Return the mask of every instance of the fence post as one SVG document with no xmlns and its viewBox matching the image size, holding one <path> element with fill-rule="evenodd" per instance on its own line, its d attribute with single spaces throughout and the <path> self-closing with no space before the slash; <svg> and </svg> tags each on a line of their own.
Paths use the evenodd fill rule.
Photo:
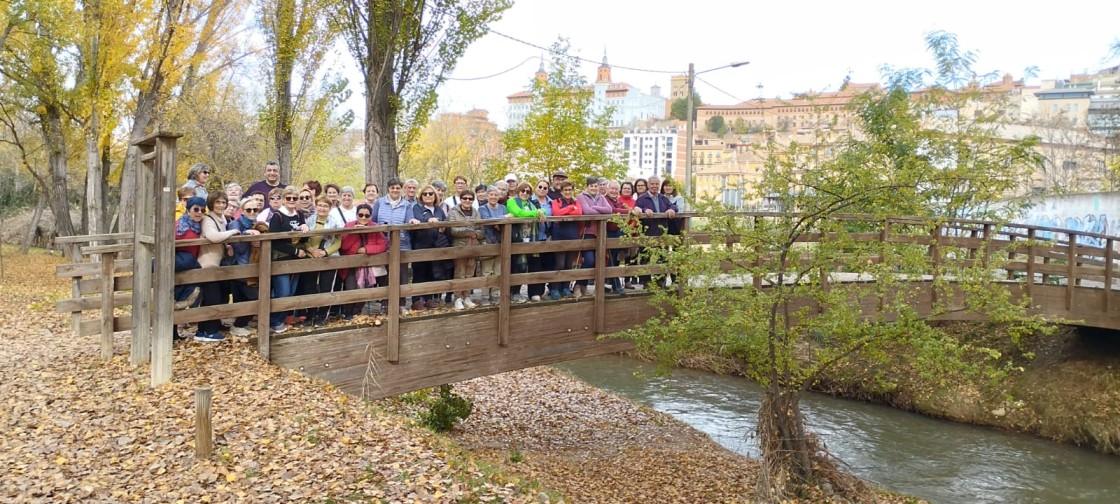
<svg viewBox="0 0 1120 504">
<path fill-rule="evenodd" d="M 396 364 L 399 360 L 400 334 L 400 308 L 399 304 L 401 280 L 401 241 L 400 230 L 390 230 L 388 272 L 389 280 L 387 300 L 388 325 L 387 330 L 387 361 Z"/>
<path fill-rule="evenodd" d="M 1111 308 L 1111 300 L 1113 277 L 1113 254 L 1114 238 L 1106 238 L 1104 288 L 1105 292 L 1104 301 L 1104 312 L 1109 312 Z"/>
<path fill-rule="evenodd" d="M 212 397 L 212 389 L 208 386 L 195 389 L 196 426 L 195 445 L 195 454 L 197 459 L 204 460 L 209 458 L 212 454 L 213 442 L 212 419 L 211 413 Z"/>
<path fill-rule="evenodd" d="M 1028 245 L 1028 257 L 1026 267 L 1026 273 L 1027 279 L 1026 292 L 1029 297 L 1033 295 L 1035 280 L 1036 256 L 1036 249 L 1035 245 L 1036 235 L 1036 229 L 1030 228 L 1027 235 Z M 1044 277 L 1043 282 L 1046 282 Z M 1032 301 L 1033 304 L 1033 296 Z"/>
<path fill-rule="evenodd" d="M 1067 310 L 1072 310 L 1074 294 L 1077 283 L 1076 274 L 1077 261 L 1076 263 L 1077 253 L 1076 249 L 1077 243 L 1077 233 L 1070 231 L 1068 235 L 1067 274 L 1066 305 Z"/>
<path fill-rule="evenodd" d="M 512 258 L 511 254 L 512 238 L 512 223 L 502 223 L 501 228 L 500 257 L 501 262 L 500 266 L 499 289 L 500 294 L 499 299 L 498 340 L 500 346 L 505 347 L 509 343 L 511 299 L 510 291 L 511 287 L 510 275 L 512 274 Z"/>
<path fill-rule="evenodd" d="M 598 334 L 604 332 L 605 326 L 605 270 L 609 260 L 606 244 L 607 236 L 606 237 L 607 220 L 600 220 L 595 222 L 596 230 L 595 273 L 595 291 L 593 325 L 593 333 Z"/>
<path fill-rule="evenodd" d="M 931 309 L 934 309 L 938 301 L 938 294 L 936 286 L 936 281 L 939 274 L 939 268 L 941 261 L 940 245 L 942 225 L 938 224 L 930 231 L 931 239 L 928 251 L 929 255 L 932 260 L 931 282 L 930 286 L 931 290 Z"/>
<path fill-rule="evenodd" d="M 759 270 L 762 264 L 762 255 L 761 240 L 756 240 L 755 251 L 755 257 L 754 261 L 755 270 L 752 274 L 752 284 L 755 289 L 762 289 L 762 279 Z M 752 229 L 756 235 L 759 233 L 759 226 L 761 217 L 756 215 L 753 219 L 753 224 Z"/>
<path fill-rule="evenodd" d="M 258 311 L 257 315 L 258 321 L 258 354 L 266 361 L 270 361 L 270 334 L 271 328 L 270 324 L 271 302 L 271 258 L 272 240 L 262 238 L 259 249 L 258 274 L 258 296 L 257 305 Z"/>
<path fill-rule="evenodd" d="M 101 253 L 101 314 L 102 318 L 100 344 L 100 353 L 102 361 L 108 361 L 112 359 L 113 353 L 114 309 L 114 269 L 116 254 L 112 252 Z"/>
</svg>

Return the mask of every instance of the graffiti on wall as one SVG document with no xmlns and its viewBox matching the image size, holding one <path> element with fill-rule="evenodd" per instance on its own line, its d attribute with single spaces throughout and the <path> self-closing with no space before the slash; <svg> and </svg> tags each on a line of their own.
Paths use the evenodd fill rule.
<svg viewBox="0 0 1120 504">
<path fill-rule="evenodd" d="M 1026 211 L 1024 216 L 1016 222 L 1044 227 L 1057 228 L 1104 235 L 1117 235 L 1119 223 L 1116 219 L 1120 218 L 1120 193 L 1098 193 L 1048 197 L 1038 202 Z M 1095 237 L 1079 236 L 1077 243 L 1088 246 L 1101 247 L 1105 246 L 1105 239 Z M 1040 231 L 1037 238 L 1068 241 L 1068 234 L 1049 231 Z"/>
</svg>

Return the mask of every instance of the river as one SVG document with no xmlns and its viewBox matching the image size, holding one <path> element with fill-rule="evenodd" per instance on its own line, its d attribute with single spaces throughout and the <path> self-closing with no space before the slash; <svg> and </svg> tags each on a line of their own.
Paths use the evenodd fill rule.
<svg viewBox="0 0 1120 504">
<path fill-rule="evenodd" d="M 883 406 L 834 398 L 820 394 L 808 394 L 801 403 L 809 428 L 825 442 L 830 452 L 848 465 L 848 470 L 880 487 L 929 500 L 934 503 L 1054 503 L 1063 502 L 1098 503 L 1120 503 L 1120 458 L 1022 435 L 937 420 Z M 670 377 L 654 377 L 652 365 L 620 356 L 601 356 L 556 365 L 592 385 L 669 414 L 703 432 L 727 449 L 758 459 L 758 447 L 752 438 L 763 391 L 757 384 L 745 379 L 690 370 L 676 370 Z"/>
</svg>

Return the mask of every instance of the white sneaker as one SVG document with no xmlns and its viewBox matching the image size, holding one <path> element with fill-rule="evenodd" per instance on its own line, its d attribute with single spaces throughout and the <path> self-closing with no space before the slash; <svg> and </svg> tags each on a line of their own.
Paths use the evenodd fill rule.
<svg viewBox="0 0 1120 504">
<path fill-rule="evenodd" d="M 541 296 L 538 295 L 534 295 L 530 298 L 532 302 L 537 302 L 541 301 Z"/>
<path fill-rule="evenodd" d="M 527 302 L 527 299 L 523 296 L 519 294 L 518 294 L 511 297 L 511 302 L 515 304 L 522 304 Z"/>
<path fill-rule="evenodd" d="M 457 298 L 454 303 L 454 309 L 458 311 L 464 310 L 465 308 L 464 299 L 462 298 Z"/>
<path fill-rule="evenodd" d="M 234 326 L 229 331 L 231 335 L 239 337 L 248 337 L 251 335 L 251 331 L 246 327 L 242 327 Z"/>
<path fill-rule="evenodd" d="M 477 305 L 468 297 L 464 297 L 466 298 L 461 298 L 462 303 L 465 308 L 470 309 L 475 308 Z"/>
<path fill-rule="evenodd" d="M 583 296 L 583 287 L 577 284 L 573 287 L 572 292 L 572 296 L 573 298 L 578 300 L 579 299 Z"/>
</svg>

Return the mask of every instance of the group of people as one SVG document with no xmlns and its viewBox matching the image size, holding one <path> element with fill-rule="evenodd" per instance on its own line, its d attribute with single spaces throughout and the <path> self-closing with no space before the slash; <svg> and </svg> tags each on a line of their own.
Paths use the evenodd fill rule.
<svg viewBox="0 0 1120 504">
<path fill-rule="evenodd" d="M 259 242 L 223 243 L 232 236 L 351 228 L 369 226 L 444 222 L 448 225 L 400 233 L 400 250 L 413 250 L 501 243 L 500 226 L 482 225 L 479 221 L 511 217 L 534 220 L 512 226 L 514 242 L 585 239 L 596 237 L 596 225 L 550 219 L 559 216 L 619 214 L 664 214 L 664 218 L 645 219 L 644 233 L 654 236 L 680 231 L 676 212 L 684 210 L 684 202 L 669 180 L 654 178 L 618 182 L 590 176 L 579 189 L 559 170 L 549 180 L 525 181 L 512 174 L 495 183 L 470 187 L 466 176 L 455 176 L 450 187 L 441 180 L 422 185 L 415 179 L 387 181 L 384 195 L 376 183 L 365 184 L 359 196 L 355 188 L 310 180 L 299 186 L 281 184 L 279 164 L 271 160 L 264 166 L 264 178 L 245 189 L 232 182 L 219 191 L 208 192 L 209 166 L 199 163 L 188 169 L 187 182 L 180 188 L 175 235 L 177 240 L 204 238 L 206 245 L 177 247 L 175 271 L 252 263 L 258 260 Z M 361 313 L 380 314 L 396 308 L 404 315 L 448 305 L 459 311 L 497 302 L 505 294 L 514 304 L 594 295 L 586 280 L 513 286 L 504 294 L 499 288 L 485 288 L 476 296 L 467 291 L 415 296 L 409 299 L 372 301 L 270 314 L 269 326 L 274 333 L 285 332 L 292 324 L 309 322 L 319 328 L 333 316 L 348 320 Z M 384 265 L 271 276 L 271 299 L 388 285 L 388 271 Z M 272 240 L 271 261 L 279 261 L 361 254 L 373 255 L 387 252 L 387 233 L 371 232 L 339 235 L 315 234 L 290 240 Z M 401 284 L 500 274 L 497 256 L 399 264 Z M 631 249 L 620 249 L 598 259 L 593 250 L 517 255 L 511 261 L 511 273 L 518 273 L 594 267 L 596 260 L 605 260 L 610 267 L 634 258 Z M 176 309 L 257 300 L 260 294 L 252 278 L 177 287 Z M 205 342 L 224 341 L 224 324 L 219 320 L 200 322 L 193 339 Z M 650 281 L 649 277 L 634 279 L 611 278 L 604 287 L 619 295 Z M 248 337 L 250 315 L 231 320 L 229 334 Z M 608 238 L 620 237 L 624 231 L 613 220 L 605 226 Z"/>
</svg>

